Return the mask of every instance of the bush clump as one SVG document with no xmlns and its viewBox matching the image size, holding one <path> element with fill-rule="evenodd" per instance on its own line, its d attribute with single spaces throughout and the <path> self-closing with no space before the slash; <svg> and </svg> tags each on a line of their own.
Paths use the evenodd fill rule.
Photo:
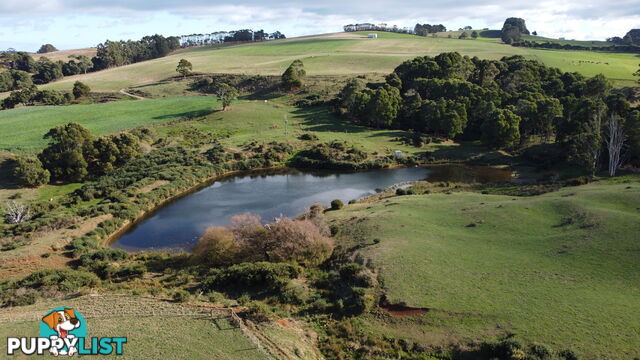
<svg viewBox="0 0 640 360">
<path fill-rule="evenodd" d="M 13 175 L 20 185 L 28 187 L 37 187 L 48 183 L 50 179 L 50 172 L 44 168 L 40 160 L 34 157 L 20 157 L 16 159 L 16 164 Z"/>
<path fill-rule="evenodd" d="M 185 302 L 189 300 L 190 298 L 190 293 L 185 290 L 180 289 L 180 290 L 175 291 L 172 296 L 173 301 L 178 302 Z"/>
<path fill-rule="evenodd" d="M 310 220 L 296 220 L 285 217 L 265 226 L 261 222 L 259 216 L 248 214 L 232 216 L 230 227 L 213 227 L 208 229 L 196 245 L 192 257 L 198 263 L 205 264 L 211 266 L 226 266 L 243 262 L 252 261 L 295 262 L 304 265 L 316 265 L 325 261 L 332 253 L 334 244 L 327 230 L 317 222 Z"/>
<path fill-rule="evenodd" d="M 339 210 L 343 208 L 344 207 L 344 203 L 339 199 L 334 199 L 336 200 L 331 201 L 331 209 L 334 210 Z"/>
<path fill-rule="evenodd" d="M 301 268 L 295 265 L 286 263 L 255 262 L 257 263 L 243 263 L 220 269 L 220 268 L 211 269 L 208 275 L 202 282 L 202 286 L 205 291 L 219 291 L 240 290 L 244 291 L 248 290 L 274 292 L 280 292 L 284 290 L 291 280 L 297 278 L 301 272 Z"/>
</svg>

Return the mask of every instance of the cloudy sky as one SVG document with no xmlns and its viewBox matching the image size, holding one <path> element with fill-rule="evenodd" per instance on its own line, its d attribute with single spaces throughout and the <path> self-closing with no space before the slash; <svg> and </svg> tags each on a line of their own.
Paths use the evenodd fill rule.
<svg viewBox="0 0 640 360">
<path fill-rule="evenodd" d="M 465 1 L 453 0 L 355 1 L 343 0 L 219 1 L 193 0 L 185 2 L 173 0 L 104 0 L 100 1 L 82 0 L 0 0 L 0 49 L 11 47 L 21 50 L 34 51 L 43 43 L 52 43 L 60 49 L 66 49 L 93 46 L 107 39 L 138 39 L 144 35 L 158 33 L 167 36 L 244 28 L 263 29 L 270 32 L 280 29 L 287 37 L 341 31 L 342 25 L 357 22 L 383 22 L 401 27 L 412 26 L 416 23 L 442 23 L 449 28 L 455 29 L 468 25 L 478 28 L 500 28 L 505 18 L 512 16 L 525 18 L 529 29 L 545 36 L 581 39 L 603 39 L 613 36 L 623 36 L 630 28 L 640 28 L 640 0 L 554 0 L 550 1 L 510 0 L 483 0 Z"/>
</svg>

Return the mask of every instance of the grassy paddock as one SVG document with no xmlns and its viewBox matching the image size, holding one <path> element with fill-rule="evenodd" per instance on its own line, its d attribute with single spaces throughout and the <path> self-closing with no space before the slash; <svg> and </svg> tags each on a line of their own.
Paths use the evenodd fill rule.
<svg viewBox="0 0 640 360">
<path fill-rule="evenodd" d="M 12 337 L 37 337 L 41 317 L 52 308 L 63 306 L 72 307 L 82 314 L 87 322 L 87 332 L 89 337 L 127 337 L 129 341 L 123 346 L 125 359 L 149 359 L 153 358 L 172 359 L 249 359 L 264 359 L 265 357 L 225 315 L 210 317 L 208 308 L 202 311 L 166 301 L 133 297 L 109 296 L 92 298 L 84 296 L 76 299 L 54 302 L 50 301 L 20 308 L 19 312 L 14 309 L 0 309 L 0 334 L 1 338 Z M 0 350 L 6 354 L 6 341 Z M 23 355 L 14 357 L 18 359 L 29 358 Z"/>
<path fill-rule="evenodd" d="M 518 197 L 469 193 L 438 194 L 395 197 L 388 200 L 347 206 L 344 210 L 330 213 L 329 217 L 349 228 L 358 227 L 370 241 L 380 239 L 379 244 L 368 247 L 364 252 L 380 270 L 388 298 L 395 303 L 405 302 L 410 306 L 431 308 L 430 312 L 416 318 L 395 319 L 375 316 L 365 318 L 366 327 L 373 333 L 405 336 L 427 343 L 445 343 L 452 340 L 463 343 L 506 332 L 513 332 L 525 340 L 543 342 L 557 349 L 572 348 L 579 350 L 587 359 L 603 358 L 627 359 L 639 356 L 640 336 L 640 305 L 637 295 L 640 284 L 636 255 L 640 248 L 637 235 L 640 231 L 640 179 L 632 176 L 627 183 L 597 183 L 533 197 Z"/>
<path fill-rule="evenodd" d="M 223 47 L 201 47 L 181 50 L 166 57 L 93 73 L 68 77 L 45 87 L 50 88 L 69 90 L 76 80 L 81 80 L 97 91 L 117 91 L 122 88 L 155 82 L 176 75 L 175 66 L 182 57 L 193 63 L 194 71 L 201 72 L 280 75 L 294 59 L 303 59 L 308 75 L 352 75 L 366 73 L 388 73 L 403 61 L 420 55 L 436 55 L 442 52 L 457 51 L 465 55 L 496 60 L 504 56 L 520 55 L 541 61 L 550 66 L 556 66 L 565 71 L 578 71 L 590 77 L 601 72 L 621 85 L 630 85 L 633 81 L 633 73 L 637 68 L 638 60 L 636 54 L 617 54 L 581 51 L 546 50 L 514 47 L 500 43 L 500 39 L 490 38 L 481 38 L 474 40 L 461 40 L 440 35 L 436 38 L 381 32 L 378 39 L 366 39 L 365 33 L 332 34 Z"/>
<path fill-rule="evenodd" d="M 121 131 L 138 126 L 154 124 L 207 114 L 217 108 L 217 99 L 213 97 L 194 96 L 138 101 L 128 101 L 99 104 L 63 106 L 39 106 L 0 111 L 0 126 L 3 130 L 0 134 L 0 149 L 18 153 L 27 152 L 34 152 L 44 147 L 47 141 L 41 137 L 52 128 L 72 121 L 77 122 L 91 130 L 94 135 L 99 135 Z"/>
</svg>

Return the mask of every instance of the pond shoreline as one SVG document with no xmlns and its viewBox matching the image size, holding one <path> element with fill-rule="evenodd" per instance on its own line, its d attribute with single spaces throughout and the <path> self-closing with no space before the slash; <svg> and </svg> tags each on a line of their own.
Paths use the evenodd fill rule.
<svg viewBox="0 0 640 360">
<path fill-rule="evenodd" d="M 247 195 L 246 185 L 237 185 L 234 178 L 238 179 L 262 177 L 266 178 L 273 177 L 277 178 L 283 175 L 293 175 L 294 188 L 280 190 L 282 185 L 267 185 L 270 181 L 258 181 L 258 186 L 276 186 L 275 193 L 284 192 L 289 197 L 279 198 L 282 204 L 269 205 L 268 209 L 280 207 L 287 216 L 292 216 L 291 206 L 294 206 L 291 199 L 302 199 L 307 193 L 304 185 L 296 184 L 295 180 L 306 179 L 304 176 L 311 176 L 310 183 L 312 191 L 308 191 L 309 197 L 316 197 L 316 203 L 318 198 L 324 196 L 325 198 L 320 201 L 325 203 L 329 200 L 326 196 L 330 192 L 343 192 L 341 196 L 335 194 L 335 198 L 341 198 L 346 202 L 352 199 L 359 199 L 367 197 L 366 193 L 378 189 L 377 183 L 382 186 L 378 187 L 386 189 L 407 181 L 413 181 L 426 180 L 422 176 L 450 176 L 447 172 L 452 170 L 445 167 L 457 168 L 456 170 L 465 174 L 470 174 L 466 182 L 492 182 L 476 175 L 484 171 L 494 169 L 498 171 L 509 171 L 508 179 L 503 173 L 501 181 L 511 181 L 513 173 L 509 170 L 496 166 L 481 166 L 456 163 L 454 164 L 423 164 L 411 167 L 400 165 L 391 166 L 383 169 L 356 170 L 352 171 L 325 169 L 301 169 L 281 166 L 248 170 L 231 171 L 208 178 L 160 202 L 137 216 L 134 220 L 126 222 L 115 231 L 110 234 L 101 242 L 103 246 L 114 246 L 124 235 L 138 231 L 144 231 L 134 236 L 134 238 L 144 233 L 147 239 L 153 238 L 158 239 L 157 248 L 144 241 L 140 244 L 147 244 L 137 247 L 130 237 L 121 245 L 123 249 L 134 252 L 141 251 L 161 251 L 190 248 L 186 244 L 196 239 L 190 236 L 181 238 L 182 234 L 195 235 L 191 229 L 185 233 L 178 233 L 174 230 L 174 236 L 163 231 L 162 234 L 148 230 L 157 227 L 166 227 L 167 222 L 157 220 L 153 220 L 141 230 L 134 230 L 134 228 L 150 218 L 159 211 L 176 202 L 211 186 L 219 181 L 230 180 L 228 184 L 240 187 L 239 204 L 251 197 Z M 198 195 L 199 202 L 191 201 L 193 206 L 184 208 L 177 215 L 169 216 L 185 204 L 175 207 L 162 214 L 169 223 L 173 221 L 175 226 L 168 228 L 170 232 L 186 223 L 182 214 L 190 209 L 194 208 L 203 203 L 203 195 Z M 239 211 L 236 213 L 251 212 L 251 210 L 233 209 L 236 204 L 219 207 L 224 210 L 216 210 L 211 214 L 212 218 L 219 219 L 224 216 L 229 217 L 229 211 Z M 338 178 L 331 178 L 327 184 L 332 184 L 331 181 L 338 181 L 341 185 L 334 188 L 317 179 L 317 177 L 324 177 L 325 175 L 331 177 L 338 176 Z M 416 174 L 410 168 L 418 168 L 426 170 L 432 169 L 443 169 L 432 172 Z M 383 171 L 382 175 L 375 174 L 363 177 L 355 174 L 365 174 L 372 171 Z M 318 192 L 318 188 L 313 185 L 313 181 L 324 184 L 324 189 Z M 304 211 L 298 202 L 295 206 L 296 215 Z M 271 217 L 274 215 L 263 211 L 270 211 L 262 207 L 263 217 Z M 349 176 L 340 180 L 341 174 L 355 175 L 355 177 Z M 198 224 L 198 215 L 189 225 Z M 403 168 L 408 169 L 399 173 L 392 171 Z M 353 190 L 362 191 L 361 195 L 354 194 Z M 230 200 L 228 196 L 223 199 L 227 205 Z M 173 242 L 166 240 L 170 238 L 176 238 Z M 181 217 L 183 218 L 182 222 L 176 221 Z M 214 220 L 210 226 L 217 225 Z M 223 214 L 225 207 L 229 209 Z M 297 190 L 298 196 L 293 195 Z M 203 208 L 209 209 L 210 207 L 203 206 Z M 303 176 L 299 179 L 295 176 Z M 260 206 L 256 211 L 260 212 Z M 200 223 L 204 222 L 200 217 Z M 465 182 L 464 179 L 458 182 Z M 334 194 L 330 195 L 333 199 Z M 438 182 L 441 180 L 432 180 Z"/>
</svg>

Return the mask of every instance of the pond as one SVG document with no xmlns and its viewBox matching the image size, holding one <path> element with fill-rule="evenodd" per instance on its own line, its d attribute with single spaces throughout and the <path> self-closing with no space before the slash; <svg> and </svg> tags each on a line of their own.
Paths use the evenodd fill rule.
<svg viewBox="0 0 640 360">
<path fill-rule="evenodd" d="M 326 206 L 334 199 L 340 199 L 346 204 L 349 200 L 361 198 L 375 193 L 377 189 L 383 189 L 402 182 L 419 180 L 482 183 L 510 181 L 513 173 L 509 170 L 480 166 L 440 165 L 429 167 L 417 167 L 369 170 L 360 172 L 306 171 L 288 169 L 252 172 L 225 177 L 201 189 L 178 199 L 156 210 L 131 227 L 116 240 L 112 246 L 130 251 L 161 249 L 183 249 L 188 250 L 193 247 L 206 228 L 212 226 L 228 225 L 231 216 L 248 212 L 259 215 L 266 222 L 283 215 L 294 217 L 308 210 L 309 206 L 319 202 Z"/>
</svg>

